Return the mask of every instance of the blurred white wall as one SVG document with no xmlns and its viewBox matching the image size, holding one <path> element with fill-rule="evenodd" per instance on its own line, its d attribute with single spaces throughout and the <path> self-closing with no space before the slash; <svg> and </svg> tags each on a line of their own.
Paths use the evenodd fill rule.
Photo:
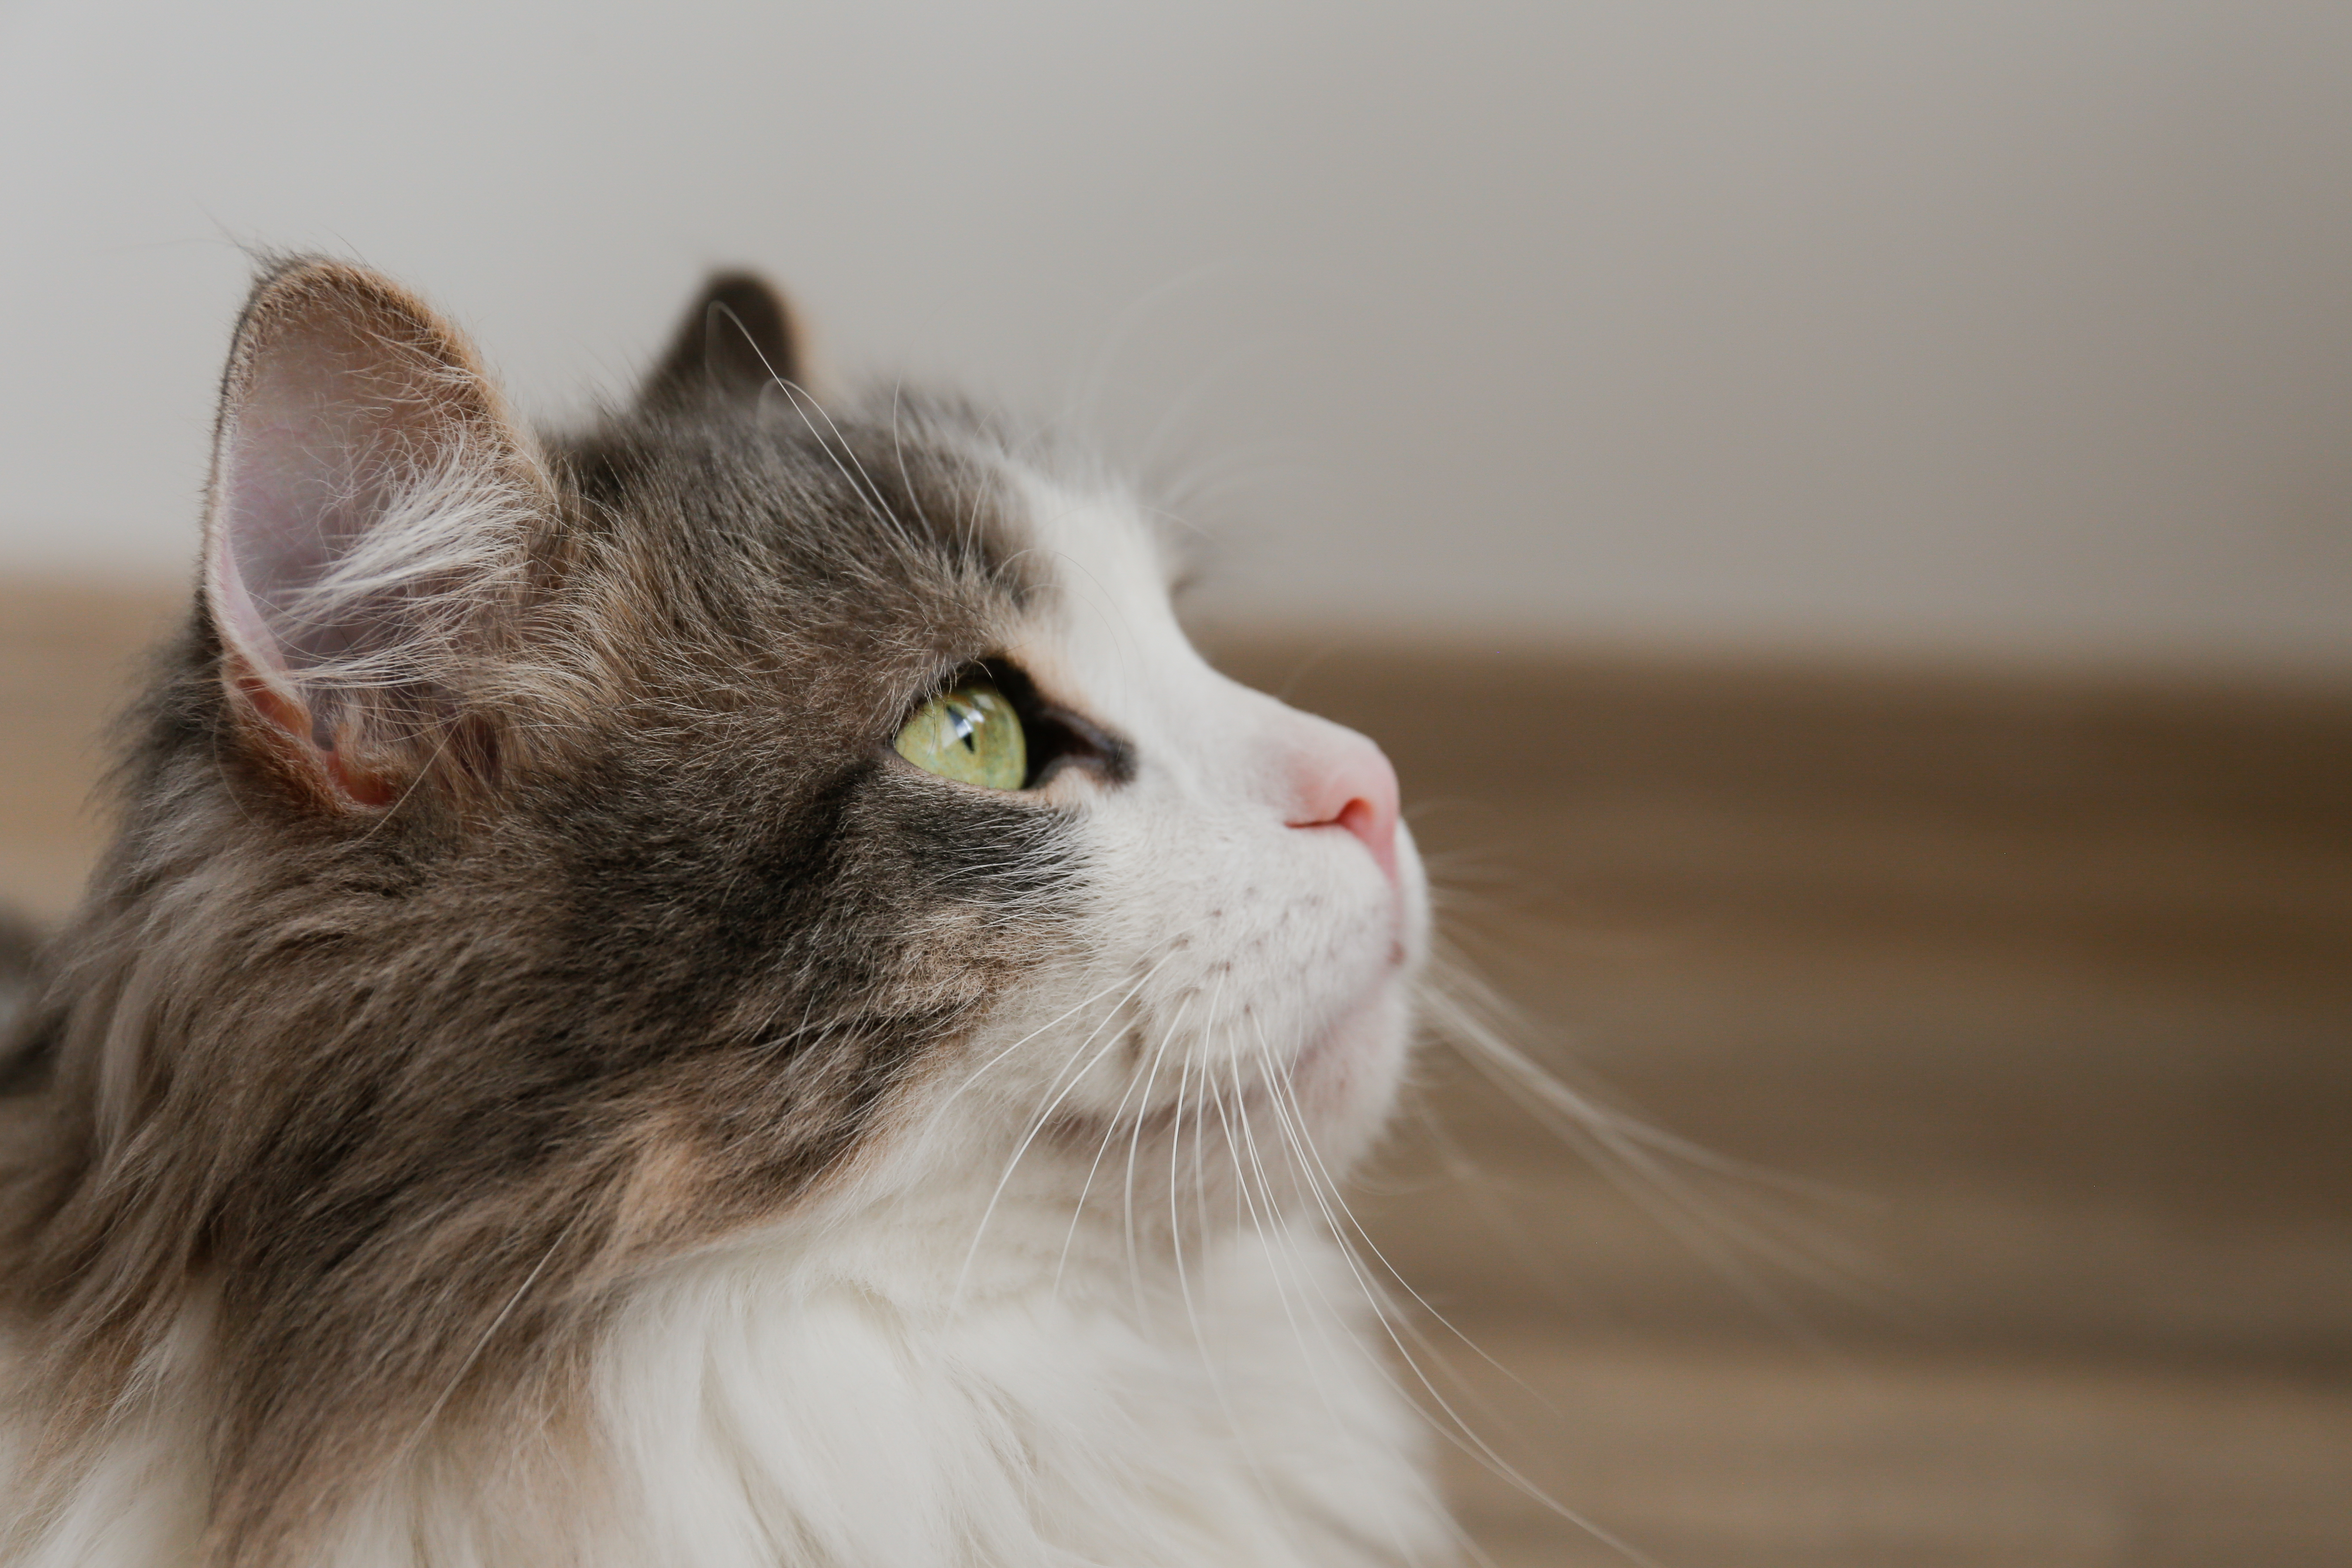
<svg viewBox="0 0 2352 1568">
<path fill-rule="evenodd" d="M 1179 480 L 1179 510 L 1213 537 L 1210 608 L 1479 634 L 2352 670 L 2352 6 L 2342 0 L 1584 0 L 1398 7 L 1314 0 L 649 5 L 0 0 L 0 569 L 176 574 L 190 556 L 213 380 L 254 244 L 356 255 L 418 286 L 477 330 L 528 409 L 559 416 L 631 376 L 708 264 L 755 261 L 791 284 L 839 367 L 945 379 L 1099 437 L 1117 457 Z"/>
</svg>

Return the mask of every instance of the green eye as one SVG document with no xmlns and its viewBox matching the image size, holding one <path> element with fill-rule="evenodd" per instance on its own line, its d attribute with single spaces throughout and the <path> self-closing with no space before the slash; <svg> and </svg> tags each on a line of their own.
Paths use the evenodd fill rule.
<svg viewBox="0 0 2352 1568">
<path fill-rule="evenodd" d="M 1027 775 L 1026 742 L 1021 721 L 1012 705 L 992 683 L 975 678 L 925 703 L 898 733 L 893 747 L 902 756 L 922 769 L 952 780 L 991 789 L 1020 789 Z"/>
</svg>

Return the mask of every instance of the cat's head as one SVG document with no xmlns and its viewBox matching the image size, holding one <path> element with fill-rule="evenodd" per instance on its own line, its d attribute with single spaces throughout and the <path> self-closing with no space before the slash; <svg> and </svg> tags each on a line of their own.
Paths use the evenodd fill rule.
<svg viewBox="0 0 2352 1568">
<path fill-rule="evenodd" d="M 1195 655 L 1170 609 L 1163 547 L 1122 491 L 1022 452 L 966 410 L 900 397 L 821 403 L 801 389 L 789 315 L 755 280 L 719 279 L 640 396 L 575 437 L 538 439 L 518 426 L 460 334 L 404 290 L 349 265 L 302 260 L 265 276 L 242 319 L 223 394 L 198 616 L 133 781 L 132 826 L 91 917 L 124 967 L 111 1005 L 146 999 L 138 1021 L 82 1017 L 58 1064 L 83 1083 L 100 1146 L 183 1152 L 168 1190 L 236 1307 L 247 1279 L 363 1281 L 372 1268 L 450 1281 L 572 1259 L 603 1279 L 821 1205 L 952 1194 L 1068 1217 L 1117 1202 L 1131 1247 L 1137 1187 L 1223 1193 L 1201 1218 L 1293 1203 L 1365 1146 L 1395 1093 L 1425 927 L 1423 888 L 1388 763 L 1369 740 L 1226 680 Z M 1037 1268 L 1036 1229 L 1013 1221 L 1002 1244 Z"/>
</svg>

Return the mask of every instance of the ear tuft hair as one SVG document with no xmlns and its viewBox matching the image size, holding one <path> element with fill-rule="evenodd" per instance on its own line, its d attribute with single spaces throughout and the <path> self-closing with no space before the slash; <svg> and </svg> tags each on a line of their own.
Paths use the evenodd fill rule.
<svg viewBox="0 0 2352 1568">
<path fill-rule="evenodd" d="M 418 300 L 379 276 L 346 263 L 304 258 L 280 264 L 258 279 L 238 326 L 223 391 L 206 532 L 205 598 L 223 646 L 223 679 L 254 734 L 335 805 L 386 805 L 439 754 L 485 755 L 484 747 L 448 744 L 520 601 L 530 525 L 548 510 L 548 484 L 466 339 Z"/>
</svg>

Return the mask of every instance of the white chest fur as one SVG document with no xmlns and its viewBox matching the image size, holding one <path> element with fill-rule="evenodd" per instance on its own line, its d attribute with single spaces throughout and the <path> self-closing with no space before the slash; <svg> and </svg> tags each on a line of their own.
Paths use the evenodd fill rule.
<svg viewBox="0 0 2352 1568">
<path fill-rule="evenodd" d="M 1228 1239 L 1195 1260 L 1181 1290 L 1150 1285 L 1140 1303 L 1120 1282 L 1066 1279 L 1064 1289 L 973 1298 L 925 1324 L 866 1283 L 779 1281 L 756 1255 L 701 1260 L 647 1288 L 612 1328 L 591 1385 L 599 1461 L 582 1468 L 519 1420 L 506 1462 L 457 1464 L 427 1456 L 335 1528 L 320 1568 L 1334 1568 L 1449 1561 L 1445 1519 L 1422 1472 L 1418 1421 L 1393 1385 L 1362 1289 L 1327 1239 L 1293 1234 L 1270 1247 L 1254 1236 Z M 197 1482 L 190 1455 L 170 1433 L 150 1429 L 96 1468 L 55 1534 L 18 1562 L 45 1568 L 157 1568 L 184 1561 Z"/>
</svg>

